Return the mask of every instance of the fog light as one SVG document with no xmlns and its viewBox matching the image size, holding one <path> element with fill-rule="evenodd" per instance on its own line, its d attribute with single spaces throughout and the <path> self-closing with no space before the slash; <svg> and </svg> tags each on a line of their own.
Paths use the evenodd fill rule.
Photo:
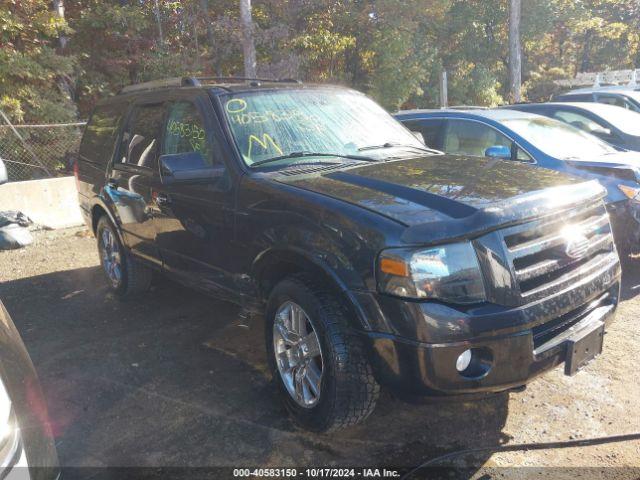
<svg viewBox="0 0 640 480">
<path fill-rule="evenodd" d="M 466 370 L 469 366 L 471 362 L 472 358 L 472 351 L 470 350 L 465 350 L 457 359 L 456 364 L 456 368 L 458 372 L 462 372 Z"/>
</svg>

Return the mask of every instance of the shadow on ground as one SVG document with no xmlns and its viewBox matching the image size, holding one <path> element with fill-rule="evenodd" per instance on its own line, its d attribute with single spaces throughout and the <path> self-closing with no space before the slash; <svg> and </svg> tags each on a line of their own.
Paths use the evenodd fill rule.
<svg viewBox="0 0 640 480">
<path fill-rule="evenodd" d="M 226 466 L 379 465 L 411 466 L 442 453 L 462 448 L 493 445 L 506 441 L 501 432 L 507 416 L 508 397 L 502 396 L 477 402 L 428 405 L 409 405 L 384 394 L 375 413 L 365 424 L 344 432 L 328 435 L 315 435 L 298 430 L 288 419 L 271 386 L 263 351 L 263 334 L 259 318 L 248 321 L 240 317 L 238 307 L 200 295 L 164 279 L 159 281 L 151 292 L 135 301 L 121 302 L 108 293 L 99 267 L 53 273 L 1 284 L 0 293 L 26 343 L 38 371 L 48 401 L 61 461 L 64 466 Z"/>
</svg>

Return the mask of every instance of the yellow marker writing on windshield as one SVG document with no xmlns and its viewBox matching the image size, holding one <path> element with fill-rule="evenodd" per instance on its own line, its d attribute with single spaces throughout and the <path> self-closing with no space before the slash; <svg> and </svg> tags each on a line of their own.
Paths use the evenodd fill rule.
<svg viewBox="0 0 640 480">
<path fill-rule="evenodd" d="M 253 144 L 257 143 L 262 149 L 267 150 L 271 147 L 275 150 L 282 156 L 283 152 L 270 135 L 265 133 L 261 139 L 254 135 L 250 135 L 248 141 L 249 145 L 247 154 L 248 158 L 252 158 Z"/>
<path fill-rule="evenodd" d="M 241 99 L 230 99 L 226 104 L 226 108 L 227 112 L 232 113 L 238 113 L 242 112 L 247 108 L 247 104 L 245 100 Z"/>
</svg>

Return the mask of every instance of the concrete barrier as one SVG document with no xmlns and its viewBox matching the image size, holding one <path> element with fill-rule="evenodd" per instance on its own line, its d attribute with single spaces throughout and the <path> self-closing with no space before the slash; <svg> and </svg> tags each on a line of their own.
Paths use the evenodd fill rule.
<svg viewBox="0 0 640 480">
<path fill-rule="evenodd" d="M 75 177 L 66 177 L 7 183 L 0 186 L 0 211 L 13 210 L 21 211 L 31 218 L 37 224 L 52 229 L 73 227 L 84 223 L 79 208 L 75 183 Z"/>
</svg>

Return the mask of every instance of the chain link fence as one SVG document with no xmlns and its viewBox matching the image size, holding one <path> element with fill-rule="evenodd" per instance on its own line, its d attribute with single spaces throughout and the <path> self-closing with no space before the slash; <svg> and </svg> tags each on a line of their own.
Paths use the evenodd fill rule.
<svg viewBox="0 0 640 480">
<path fill-rule="evenodd" d="M 62 124 L 26 125 L 14 125 L 3 123 L 0 118 L 0 158 L 4 161 L 8 171 L 9 181 L 18 181 L 52 177 L 71 174 L 73 158 L 78 149 L 85 122 Z"/>
</svg>

